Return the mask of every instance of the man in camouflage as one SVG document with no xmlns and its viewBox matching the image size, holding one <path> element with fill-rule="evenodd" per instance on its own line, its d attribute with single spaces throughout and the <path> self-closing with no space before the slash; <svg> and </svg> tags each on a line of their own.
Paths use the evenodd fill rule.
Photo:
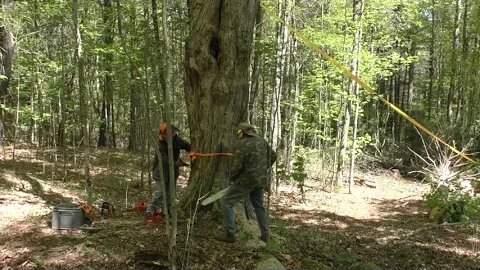
<svg viewBox="0 0 480 270">
<path fill-rule="evenodd" d="M 226 227 L 226 234 L 216 238 L 222 241 L 232 243 L 236 241 L 235 233 L 236 233 L 234 205 L 248 195 L 254 208 L 261 234 L 261 240 L 267 242 L 269 238 L 269 233 L 267 217 L 267 213 L 264 204 L 264 189 L 268 188 L 270 175 L 269 170 L 275 161 L 277 157 L 274 151 L 263 138 L 258 135 L 255 126 L 245 123 L 240 123 L 237 129 L 237 135 L 240 140 L 236 147 L 230 180 L 233 182 L 228 191 L 222 199 L 223 214 Z"/>
</svg>

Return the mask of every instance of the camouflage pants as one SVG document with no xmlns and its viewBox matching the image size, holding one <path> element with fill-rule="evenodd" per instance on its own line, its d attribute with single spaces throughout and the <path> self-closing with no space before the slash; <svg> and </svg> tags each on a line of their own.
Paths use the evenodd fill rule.
<svg viewBox="0 0 480 270">
<path fill-rule="evenodd" d="M 262 239 L 267 239 L 268 241 L 269 235 L 268 223 L 267 216 L 267 212 L 264 206 L 264 192 L 263 188 L 246 188 L 241 186 L 237 184 L 232 184 L 228 192 L 222 199 L 222 204 L 224 217 L 224 221 L 226 226 L 227 233 L 231 235 L 235 235 L 236 229 L 234 207 L 236 203 L 244 199 L 248 194 L 253 207 L 254 207 L 257 220 L 260 230 Z"/>
</svg>

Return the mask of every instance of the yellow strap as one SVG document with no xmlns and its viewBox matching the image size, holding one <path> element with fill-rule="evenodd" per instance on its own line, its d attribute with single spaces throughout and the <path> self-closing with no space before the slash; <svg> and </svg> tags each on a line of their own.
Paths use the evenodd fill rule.
<svg viewBox="0 0 480 270">
<path fill-rule="evenodd" d="M 288 27 L 291 32 L 295 34 L 295 36 L 309 47 L 314 51 L 319 53 L 322 57 L 340 70 L 340 71 L 351 79 L 357 82 L 364 89 L 369 93 L 376 96 L 389 107 L 399 114 L 414 125 L 432 137 L 446 146 L 454 152 L 459 155 L 473 163 L 477 163 L 478 162 L 469 157 L 464 153 L 458 150 L 454 147 L 450 145 L 434 134 L 429 130 L 413 118 L 408 115 L 399 108 L 381 96 L 377 94 L 377 91 L 364 82 L 359 78 L 352 73 L 349 69 L 337 61 L 333 58 L 326 52 L 318 46 L 305 37 L 303 35 L 277 15 L 269 10 L 263 3 L 260 3 L 265 12 L 273 18 L 287 27 Z"/>
</svg>

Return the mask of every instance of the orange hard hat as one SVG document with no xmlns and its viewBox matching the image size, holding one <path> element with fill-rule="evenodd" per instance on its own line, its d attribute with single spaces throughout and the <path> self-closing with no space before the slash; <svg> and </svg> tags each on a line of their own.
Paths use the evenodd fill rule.
<svg viewBox="0 0 480 270">
<path fill-rule="evenodd" d="M 160 124 L 159 128 L 159 132 L 163 134 L 166 134 L 167 128 L 168 127 L 167 123 L 164 122 Z"/>
<path fill-rule="evenodd" d="M 167 135 L 167 130 L 168 124 L 165 122 L 164 122 L 160 124 L 159 128 L 159 132 L 162 137 L 166 137 Z M 172 137 L 176 136 L 177 132 L 177 131 L 176 127 L 172 125 Z"/>
</svg>

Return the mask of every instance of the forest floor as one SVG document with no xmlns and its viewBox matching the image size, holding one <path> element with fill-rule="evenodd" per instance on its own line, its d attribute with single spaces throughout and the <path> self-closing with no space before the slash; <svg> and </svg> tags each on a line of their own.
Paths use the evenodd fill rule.
<svg viewBox="0 0 480 270">
<path fill-rule="evenodd" d="M 331 193 L 323 191 L 321 183 L 311 180 L 306 183 L 303 196 L 296 187 L 285 183 L 281 184 L 277 194 L 272 194 L 270 202 L 270 225 L 274 239 L 265 247 L 246 248 L 243 239 L 231 244 L 216 241 L 212 234 L 222 231 L 222 223 L 220 219 L 200 210 L 196 213 L 195 228 L 186 248 L 187 223 L 179 223 L 178 244 L 180 265 L 185 269 L 254 269 L 262 257 L 275 256 L 288 269 L 350 269 L 357 262 L 372 262 L 384 269 L 416 269 L 420 270 L 441 269 L 480 269 L 480 233 L 477 224 L 437 224 L 429 221 L 423 197 L 430 190 L 427 184 L 404 178 L 396 178 L 388 171 L 380 170 L 358 173 L 358 179 L 368 179 L 376 182 L 376 188 L 355 185 L 352 195 L 343 190 Z M 93 227 L 100 229 L 96 232 L 51 230 L 50 224 L 53 206 L 66 202 L 83 202 L 85 197 L 82 169 L 73 165 L 76 156 L 74 152 L 49 149 L 41 151 L 25 147 L 16 150 L 16 158 L 12 160 L 11 149 L 7 149 L 5 157 L 0 154 L 0 269 L 163 269 L 157 262 L 167 254 L 167 239 L 164 225 L 146 224 L 143 215 L 132 210 L 136 201 L 150 199 L 148 186 L 140 187 L 140 159 L 125 151 L 109 150 L 95 150 L 92 154 L 92 177 L 94 186 L 96 207 L 103 199 L 117 207 L 116 215 L 105 218 L 94 214 Z M 186 177 L 180 176 L 179 196 L 186 184 Z M 67 164 L 60 158 L 62 154 L 67 157 Z M 189 216 L 181 213 L 185 219 Z"/>
</svg>

